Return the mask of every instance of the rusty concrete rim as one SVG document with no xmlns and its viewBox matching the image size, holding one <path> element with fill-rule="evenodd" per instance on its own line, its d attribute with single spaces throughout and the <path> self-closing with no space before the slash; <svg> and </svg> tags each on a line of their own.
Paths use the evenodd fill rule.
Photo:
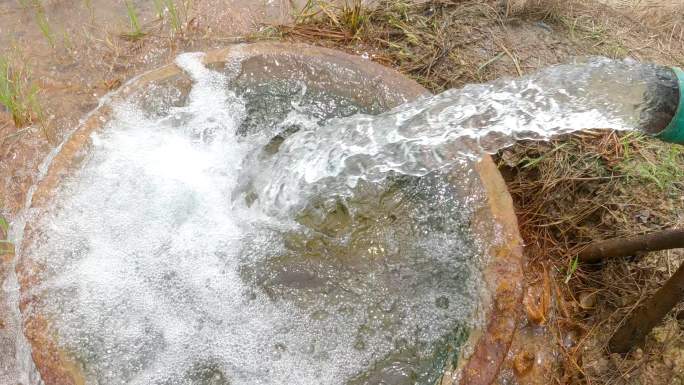
<svg viewBox="0 0 684 385">
<path fill-rule="evenodd" d="M 487 212 L 482 216 L 494 221 L 497 235 L 489 251 L 490 261 L 483 273 L 487 289 L 492 294 L 483 330 L 473 332 L 466 344 L 469 348 L 467 353 L 462 350 L 455 378 L 460 384 L 487 385 L 493 383 L 508 352 L 519 316 L 518 311 L 522 298 L 522 245 L 511 197 L 500 173 L 489 155 L 485 155 L 476 167 L 488 199 Z M 417 83 L 394 70 L 371 61 L 335 50 L 307 45 L 276 42 L 260 42 L 249 44 L 241 44 L 208 52 L 204 57 L 205 64 L 219 64 L 235 58 L 265 57 L 270 58 L 287 57 L 299 60 L 334 63 L 343 68 L 353 69 L 376 84 L 381 84 L 398 98 L 391 102 L 396 105 L 427 95 L 428 91 Z M 52 161 L 45 176 L 36 186 L 31 208 L 44 208 L 61 180 L 79 164 L 83 147 L 87 147 L 91 133 L 101 128 L 111 115 L 113 103 L 125 100 L 145 86 L 181 75 L 182 71 L 175 65 L 169 64 L 136 77 L 111 94 L 108 99 L 91 113 L 86 118 L 62 145 Z M 48 320 L 43 317 L 25 317 L 24 331 L 31 345 L 33 359 L 46 385 L 85 385 L 85 378 L 79 364 L 73 361 L 57 344 L 47 331 Z M 36 283 L 40 266 L 28 266 L 20 261 L 17 268 L 22 294 L 20 308 L 23 314 L 32 301 L 30 289 Z M 28 223 L 22 249 L 25 249 L 33 231 Z"/>
</svg>

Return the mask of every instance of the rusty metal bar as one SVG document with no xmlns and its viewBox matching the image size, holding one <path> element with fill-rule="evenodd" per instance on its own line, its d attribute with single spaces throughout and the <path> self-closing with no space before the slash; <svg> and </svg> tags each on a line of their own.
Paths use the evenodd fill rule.
<svg viewBox="0 0 684 385">
<path fill-rule="evenodd" d="M 631 256 L 638 252 L 643 252 L 664 250 L 678 248 L 684 248 L 684 229 L 672 229 L 644 235 L 632 237 L 611 239 L 594 243 L 590 245 L 579 253 L 578 257 L 581 262 L 598 262 L 604 259 Z"/>
</svg>

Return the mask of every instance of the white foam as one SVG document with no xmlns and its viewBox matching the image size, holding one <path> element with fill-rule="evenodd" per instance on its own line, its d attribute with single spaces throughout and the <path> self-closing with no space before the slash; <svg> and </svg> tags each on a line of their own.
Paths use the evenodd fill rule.
<svg viewBox="0 0 684 385">
<path fill-rule="evenodd" d="M 284 234 L 303 230 L 257 206 L 248 208 L 242 199 L 234 199 L 235 190 L 247 160 L 264 144 L 262 138 L 239 137 L 236 132 L 245 115 L 244 101 L 226 88 L 227 76 L 204 68 L 199 54 L 184 54 L 176 61 L 195 81 L 186 106 L 171 109 L 170 115 L 159 118 L 149 117 L 133 104 L 116 105 L 114 116 L 102 132 L 93 137 L 93 147 L 81 170 L 63 183 L 53 206 L 40 221 L 44 237 L 22 253 L 47 266 L 33 311 L 49 314 L 52 331 L 64 348 L 83 364 L 90 384 L 167 384 L 203 383 L 199 378 L 210 376 L 217 385 L 224 379 L 232 384 L 342 384 L 388 356 L 404 341 L 429 357 L 438 339 L 472 314 L 477 276 L 469 282 L 455 282 L 454 277 L 467 269 L 469 246 L 461 239 L 446 239 L 440 234 L 421 234 L 423 240 L 398 251 L 397 236 L 389 230 L 357 257 L 357 265 L 348 268 L 334 259 L 284 261 L 279 258 L 286 253 Z M 372 259 L 394 247 L 397 260 L 380 263 Z M 434 305 L 444 295 L 451 301 L 448 309 Z M 289 274 L 299 277 L 288 287 Z M 463 260 L 450 253 L 462 251 Z"/>
</svg>

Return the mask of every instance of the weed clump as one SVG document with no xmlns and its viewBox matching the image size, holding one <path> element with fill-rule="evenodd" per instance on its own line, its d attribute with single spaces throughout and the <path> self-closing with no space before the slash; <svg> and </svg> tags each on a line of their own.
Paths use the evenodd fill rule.
<svg viewBox="0 0 684 385">
<path fill-rule="evenodd" d="M 127 14 L 129 19 L 131 30 L 129 33 L 124 34 L 125 37 L 133 40 L 138 39 L 144 36 L 145 34 L 142 29 L 138 17 L 137 12 L 134 6 L 130 0 L 126 0 L 125 3 L 127 10 Z"/>
<path fill-rule="evenodd" d="M 14 251 L 12 243 L 8 240 L 9 230 L 9 224 L 0 214 L 0 258 L 4 254 L 13 254 Z"/>
<path fill-rule="evenodd" d="M 11 65 L 10 61 L 6 57 L 0 56 L 0 105 L 4 106 L 10 114 L 16 127 L 20 128 L 32 123 L 39 113 L 40 110 L 37 98 L 37 87 L 33 86 L 29 84 L 27 71 Z"/>
<path fill-rule="evenodd" d="M 35 13 L 35 20 L 41 32 L 48 42 L 53 49 L 55 46 L 55 38 L 44 8 L 43 3 L 39 0 L 19 0 L 19 2 L 24 8 L 28 8 L 32 9 Z"/>
<path fill-rule="evenodd" d="M 277 35 L 282 38 L 300 40 L 319 44 L 346 48 L 355 52 L 366 51 L 375 61 L 392 66 L 409 75 L 432 91 L 436 92 L 474 81 L 488 80 L 487 72 L 475 70 L 482 62 L 475 63 L 471 60 L 480 60 L 470 55 L 462 55 L 462 49 L 472 44 L 482 42 L 487 38 L 478 27 L 499 18 L 498 10 L 486 2 L 458 2 L 443 1 L 415 2 L 407 0 L 382 0 L 373 6 L 367 6 L 356 0 L 335 6 L 325 1 L 309 0 L 305 7 L 294 17 L 294 24 L 274 26 Z M 468 36 L 464 39 L 454 39 L 454 36 Z"/>
<path fill-rule="evenodd" d="M 182 2 L 180 10 L 175 1 L 173 0 L 154 0 L 154 7 L 156 16 L 160 20 L 164 20 L 168 17 L 168 21 L 174 34 L 183 34 L 184 24 L 182 18 L 183 14 L 186 22 L 190 13 L 190 9 L 192 6 L 192 1 L 186 0 Z"/>
</svg>

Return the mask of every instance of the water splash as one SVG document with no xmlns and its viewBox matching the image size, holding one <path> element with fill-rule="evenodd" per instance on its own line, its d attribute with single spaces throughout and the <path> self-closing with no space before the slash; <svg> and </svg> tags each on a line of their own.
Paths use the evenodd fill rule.
<svg viewBox="0 0 684 385">
<path fill-rule="evenodd" d="M 422 178 L 393 177 L 381 184 L 358 184 L 354 201 L 338 201 L 332 211 L 317 205 L 315 198 L 295 216 L 274 216 L 277 206 L 264 210 L 250 203 L 247 190 L 235 190 L 253 170 L 248 167 L 255 159 L 263 158 L 273 144 L 270 133 L 239 133 L 247 118 L 245 100 L 226 86 L 231 76 L 202 67 L 198 54 L 180 55 L 177 62 L 195 81 L 185 106 L 169 108 L 167 115 L 148 114 L 133 102 L 115 106 L 113 119 L 92 138 L 92 147 L 80 169 L 63 182 L 55 197 L 54 205 L 34 218 L 35 240 L 21 255 L 43 267 L 26 298 L 35 298 L 25 316 L 45 316 L 50 320 L 48 334 L 57 336 L 59 346 L 84 368 L 89 383 L 160 384 L 363 384 L 389 370 L 391 378 L 433 383 L 444 366 L 478 320 L 476 313 L 482 285 L 478 259 L 483 250 L 469 234 L 468 219 L 477 208 L 472 201 L 452 199 L 467 191 L 478 195 L 463 182 L 477 175 L 465 166 L 458 182 L 449 174 L 438 173 Z M 295 107 L 287 119 L 274 130 L 313 129 L 321 123 Z"/>
</svg>

